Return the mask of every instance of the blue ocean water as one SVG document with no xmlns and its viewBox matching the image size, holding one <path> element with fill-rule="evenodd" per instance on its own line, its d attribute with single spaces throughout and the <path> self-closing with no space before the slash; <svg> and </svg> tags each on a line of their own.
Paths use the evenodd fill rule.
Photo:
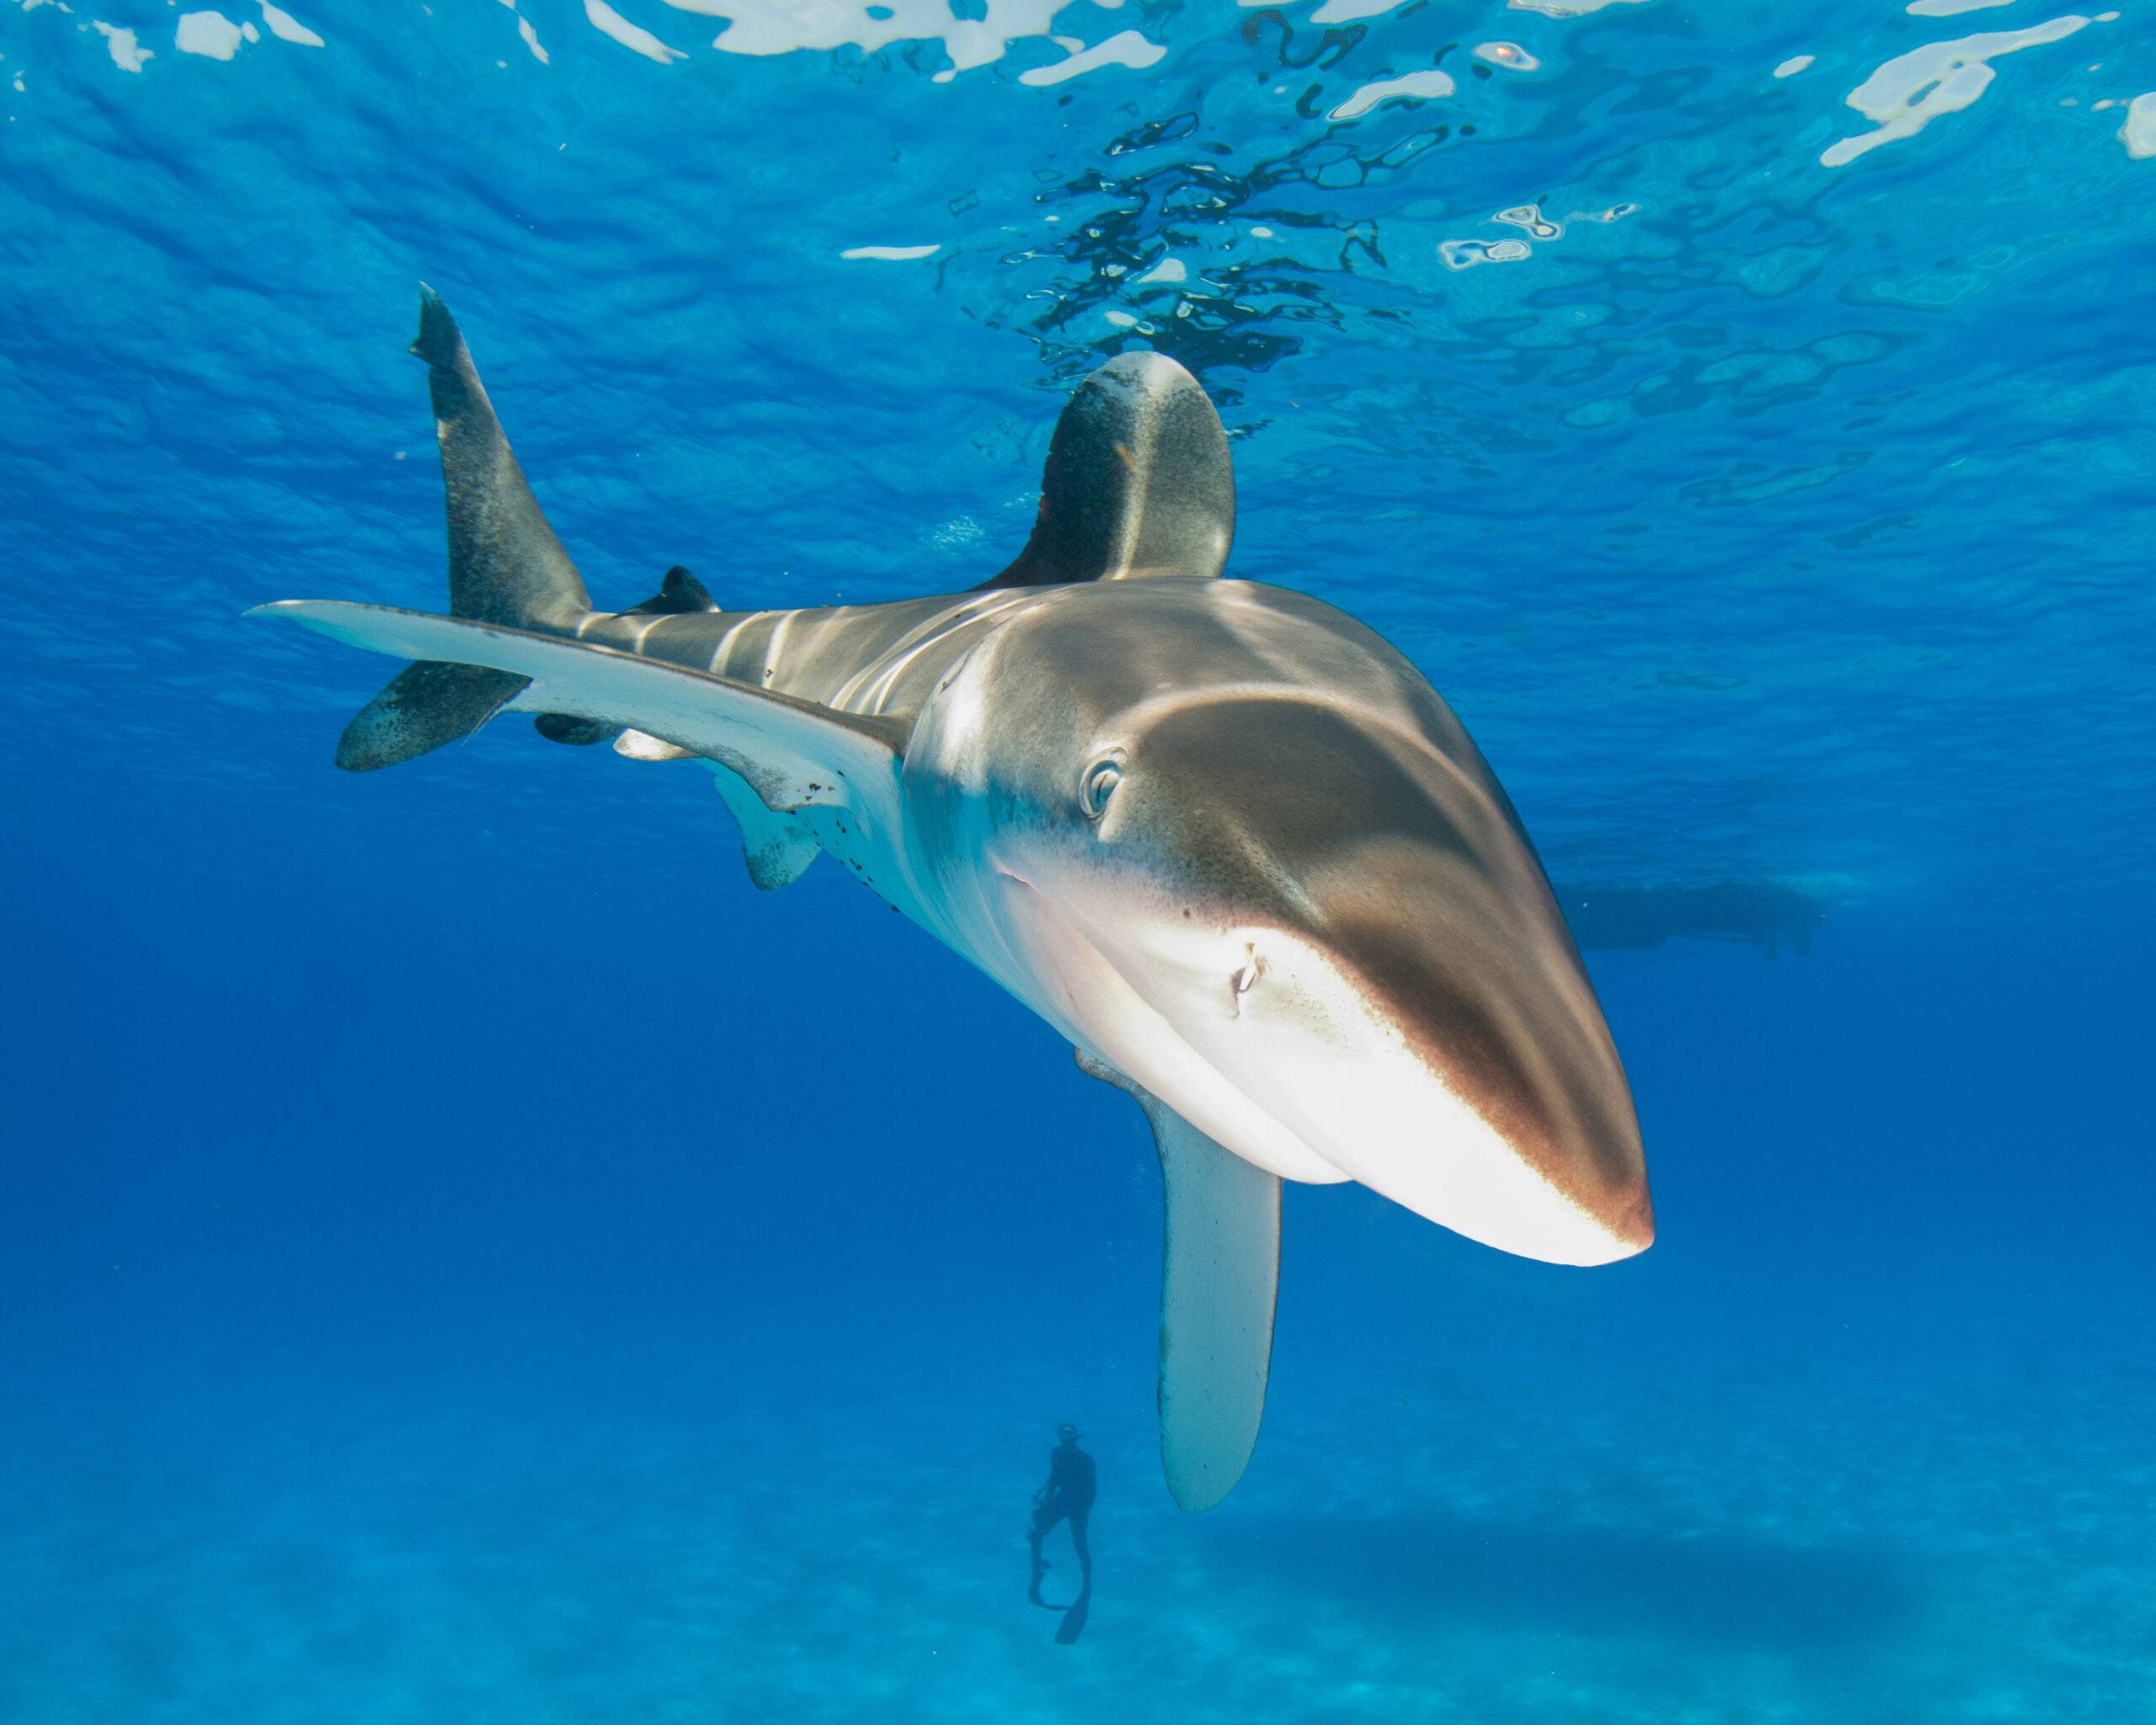
<svg viewBox="0 0 2156 1725">
<path fill-rule="evenodd" d="M 2145 307 L 2156 215 L 2156 15 L 1997 3 L 1087 3 L 1038 0 L 472 0 L 192 12 L 131 0 L 13 0 L 0 10 L 0 566 L 6 585 L 0 1299 L 0 1717 L 12 1722 L 803 1721 L 2120 1722 L 2156 1716 L 2149 1087 L 2156 366 Z M 1475 730 L 1567 896 L 1775 883 L 1825 915 L 1808 950 L 1696 937 L 1588 954 L 1641 1107 L 1661 1232 L 1644 1257 L 1590 1272 L 1500 1257 L 1352 1187 L 1291 1189 L 1272 1399 L 1252 1468 L 1220 1509 L 1183 1516 L 1162 1487 L 1153 1423 L 1160 1181 L 1143 1122 L 1021 1008 L 828 867 L 759 895 L 702 775 L 544 745 L 516 719 L 392 773 L 339 775 L 329 750 L 383 665 L 237 617 L 279 596 L 441 604 L 440 505 L 421 367 L 404 355 L 421 279 L 450 298 L 540 498 L 602 601 L 630 604 L 682 560 L 732 606 L 888 598 L 971 585 L 1022 543 L 1059 403 L 1101 358 L 1155 345 L 1199 373 L 1234 435 L 1242 509 L 1231 573 L 1322 595 L 1410 653 Z M 1024 1600 L 1024 1513 L 1059 1420 L 1080 1422 L 1102 1473 L 1091 1621 L 1070 1648 Z"/>
</svg>

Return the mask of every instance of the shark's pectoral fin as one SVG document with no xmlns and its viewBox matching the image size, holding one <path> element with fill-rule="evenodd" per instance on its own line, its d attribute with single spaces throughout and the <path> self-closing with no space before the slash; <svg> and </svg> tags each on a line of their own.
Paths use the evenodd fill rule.
<svg viewBox="0 0 2156 1725">
<path fill-rule="evenodd" d="M 1150 1109 L 1165 1182 L 1166 1224 L 1158 1392 L 1163 1464 L 1170 1489 L 1182 1509 L 1199 1511 L 1220 1503 L 1241 1477 L 1257 1441 L 1267 1386 L 1278 1286 L 1282 1204 L 1280 1178 L 1236 1156 L 1156 1103 Z"/>
<path fill-rule="evenodd" d="M 1202 385 L 1182 366 L 1158 352 L 1120 355 L 1088 377 L 1065 407 L 1051 440 L 1036 525 L 1021 556 L 983 587 L 1002 588 L 1163 576 L 1219 576 L 1231 544 L 1235 510 L 1232 462 L 1224 428 Z"/>
<path fill-rule="evenodd" d="M 750 879 L 760 890 L 775 890 L 792 883 L 813 862 L 821 849 L 816 839 L 798 816 L 771 810 L 739 773 L 716 761 L 709 761 L 716 788 L 735 819 L 741 833 L 744 858 Z"/>
<path fill-rule="evenodd" d="M 1164 1177 L 1166 1226 L 1160 1339 L 1158 1399 L 1163 1466 L 1171 1493 L 1185 1510 L 1208 1509 L 1222 1501 L 1241 1477 L 1256 1443 L 1267 1391 L 1277 1297 L 1282 1206 L 1280 1178 L 1234 1156 L 1119 1072 L 1078 1049 L 1078 1064 L 1091 1075 L 1125 1090 L 1140 1103 L 1152 1126 Z"/>
<path fill-rule="evenodd" d="M 568 638 L 452 617 L 337 601 L 304 601 L 256 606 L 247 615 L 287 618 L 349 644 L 394 655 L 485 667 L 531 681 L 519 703 L 618 729 L 633 729 L 722 762 L 740 774 L 768 811 L 816 807 L 846 809 L 864 830 L 895 824 L 897 776 L 906 731 L 899 721 L 846 713 L 792 697 Z"/>
</svg>

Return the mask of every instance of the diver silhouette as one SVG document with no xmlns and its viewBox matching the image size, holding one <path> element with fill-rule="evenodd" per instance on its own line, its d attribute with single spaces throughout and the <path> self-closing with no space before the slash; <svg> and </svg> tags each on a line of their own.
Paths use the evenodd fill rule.
<svg viewBox="0 0 2156 1725">
<path fill-rule="evenodd" d="M 1058 1429 L 1058 1446 L 1050 1453 L 1049 1479 L 1034 1494 L 1034 1505 L 1028 1539 L 1031 1562 L 1028 1598 L 1033 1605 L 1065 1611 L 1070 1640 L 1084 1622 L 1084 1609 L 1089 1599 L 1091 1575 L 1086 1523 L 1096 1497 L 1097 1478 L 1093 1457 L 1077 1447 L 1078 1429 L 1066 1423 Z M 1041 1581 L 1049 1566 L 1042 1555 L 1043 1540 L 1060 1522 L 1066 1522 L 1080 1567 L 1079 1598 L 1067 1605 L 1054 1605 L 1041 1597 Z"/>
</svg>

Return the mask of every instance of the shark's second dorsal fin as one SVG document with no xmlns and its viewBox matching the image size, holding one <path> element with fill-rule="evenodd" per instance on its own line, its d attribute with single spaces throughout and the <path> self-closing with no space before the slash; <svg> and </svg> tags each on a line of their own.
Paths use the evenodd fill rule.
<svg viewBox="0 0 2156 1725">
<path fill-rule="evenodd" d="M 667 570 L 658 594 L 630 608 L 630 614 L 656 614 L 677 615 L 717 611 L 721 608 L 703 584 L 686 567 L 676 564 Z"/>
<path fill-rule="evenodd" d="M 1039 511 L 1028 545 L 1014 562 L 983 587 L 1006 588 L 1160 576 L 1214 577 L 1221 573 L 1232 541 L 1235 510 L 1232 462 L 1222 424 L 1202 387 L 1182 366 L 1157 352 L 1122 354 L 1091 376 L 1066 405 L 1054 431 L 1044 471 Z"/>
<path fill-rule="evenodd" d="M 636 760 L 665 760 L 687 758 L 692 752 L 646 737 L 645 743 L 656 743 L 656 749 L 647 749 L 640 745 L 622 745 L 623 737 L 643 734 L 561 713 L 542 713 L 536 716 L 533 724 L 539 734 L 552 741 L 580 747 L 612 740 L 618 753 Z M 657 593 L 620 615 L 681 615 L 714 612 L 720 608 L 701 581 L 686 568 L 677 564 L 669 569 Z"/>
<path fill-rule="evenodd" d="M 1144 1108 L 1154 1133 L 1165 1183 L 1165 1236 L 1161 1313 L 1158 1402 L 1163 1471 L 1177 1505 L 1187 1511 L 1210 1509 L 1226 1498 L 1247 1466 L 1262 1418 L 1268 1378 L 1278 1287 L 1281 1220 L 1281 1178 L 1233 1155 L 1113 1066 L 1076 1049 L 1081 1070 L 1130 1094 Z"/>
</svg>

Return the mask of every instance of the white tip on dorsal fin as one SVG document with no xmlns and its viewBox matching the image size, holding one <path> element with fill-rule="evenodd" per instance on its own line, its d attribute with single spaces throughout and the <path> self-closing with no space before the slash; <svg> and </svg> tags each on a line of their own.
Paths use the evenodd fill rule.
<svg viewBox="0 0 2156 1725">
<path fill-rule="evenodd" d="M 1077 1062 L 1086 1073 L 1126 1091 L 1141 1103 L 1152 1126 L 1164 1177 L 1166 1221 L 1158 1391 L 1162 1460 L 1167 1482 L 1180 1508 L 1204 1510 L 1221 1503 L 1241 1477 L 1254 1447 L 1263 1412 L 1277 1302 L 1281 1217 L 1281 1180 L 1228 1151 L 1113 1068 L 1078 1049 Z"/>
<path fill-rule="evenodd" d="M 670 761 L 696 758 L 694 751 L 635 729 L 625 729 L 616 738 L 612 746 L 615 752 L 624 758 L 643 761 Z"/>
<path fill-rule="evenodd" d="M 1232 541 L 1235 511 L 1232 461 L 1224 428 L 1201 384 L 1179 364 L 1160 352 L 1133 352 L 1117 356 L 1086 379 L 1065 407 L 1051 440 L 1038 518 L 1027 545 L 1009 568 L 982 585 L 996 588 L 1167 576 L 1214 577 L 1221 572 Z"/>
</svg>

